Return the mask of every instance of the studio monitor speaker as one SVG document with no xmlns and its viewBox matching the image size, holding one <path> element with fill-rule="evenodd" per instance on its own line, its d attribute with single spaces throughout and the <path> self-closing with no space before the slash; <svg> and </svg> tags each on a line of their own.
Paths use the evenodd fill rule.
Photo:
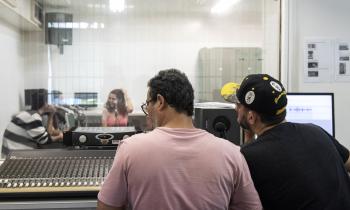
<svg viewBox="0 0 350 210">
<path fill-rule="evenodd" d="M 196 109 L 195 107 L 194 123 L 196 127 L 206 130 L 211 133 L 218 137 L 226 139 L 239 146 L 241 142 L 240 133 L 241 130 L 239 125 L 237 122 L 237 115 L 236 111 L 232 108 L 205 108 L 197 107 Z"/>
</svg>

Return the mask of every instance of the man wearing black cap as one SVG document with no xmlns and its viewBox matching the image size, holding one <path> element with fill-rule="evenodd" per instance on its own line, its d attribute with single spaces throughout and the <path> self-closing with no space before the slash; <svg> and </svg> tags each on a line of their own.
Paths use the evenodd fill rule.
<svg viewBox="0 0 350 210">
<path fill-rule="evenodd" d="M 243 146 L 241 150 L 248 163 L 255 186 L 260 196 L 264 209 L 288 210 L 305 209 L 327 209 L 331 210 L 350 209 L 350 180 L 346 170 L 350 170 L 349 151 L 323 129 L 315 125 L 285 122 L 287 100 L 286 92 L 282 84 L 277 80 L 266 74 L 254 74 L 246 76 L 240 85 L 232 83 L 224 86 L 221 92 L 225 99 L 236 104 L 237 118 L 238 123 L 245 129 L 246 133 L 256 135 L 257 139 Z"/>
</svg>

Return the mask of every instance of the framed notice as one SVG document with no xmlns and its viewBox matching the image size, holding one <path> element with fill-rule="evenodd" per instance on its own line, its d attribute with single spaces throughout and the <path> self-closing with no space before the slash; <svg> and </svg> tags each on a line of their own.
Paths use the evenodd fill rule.
<svg viewBox="0 0 350 210">
<path fill-rule="evenodd" d="M 346 82 L 350 81 L 350 42 L 342 41 L 336 41 L 335 46 L 335 81 L 339 81 L 340 82 L 342 81 Z"/>
<path fill-rule="evenodd" d="M 316 39 L 314 40 L 310 39 L 305 41 L 304 46 L 304 65 L 303 70 L 304 68 L 303 74 L 305 82 L 330 82 L 333 77 L 333 73 L 331 69 L 332 65 L 332 47 L 331 43 L 332 43 L 330 39 Z"/>
</svg>

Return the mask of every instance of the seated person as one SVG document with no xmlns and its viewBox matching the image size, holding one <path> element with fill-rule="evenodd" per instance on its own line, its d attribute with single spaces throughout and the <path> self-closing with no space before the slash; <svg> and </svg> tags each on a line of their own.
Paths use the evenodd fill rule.
<svg viewBox="0 0 350 210">
<path fill-rule="evenodd" d="M 247 161 L 255 187 L 259 194 L 264 209 L 275 210 L 319 210 L 350 209 L 350 180 L 346 170 L 350 170 L 350 159 L 349 150 L 343 146 L 339 142 L 320 127 L 312 124 L 307 124 L 287 122 L 285 118 L 287 113 L 287 100 L 286 91 L 281 82 L 266 74 L 252 74 L 245 77 L 240 85 L 230 83 L 223 87 L 222 94 L 225 99 L 236 104 L 237 121 L 245 131 L 246 139 L 252 138 L 256 134 L 257 138 L 242 146 L 241 151 Z"/>
<path fill-rule="evenodd" d="M 239 147 L 225 140 L 216 137 L 206 131 L 194 127 L 192 118 L 194 109 L 193 105 L 194 95 L 193 87 L 184 73 L 174 69 L 168 69 L 160 72 L 148 82 L 148 92 L 146 98 L 146 102 L 142 105 L 142 109 L 150 120 L 148 121 L 156 128 L 148 133 L 136 134 L 122 141 L 117 150 L 113 165 L 108 174 L 98 194 L 98 210 L 120 210 L 124 209 L 167 210 L 173 209 L 182 210 L 196 209 L 201 210 L 262 210 L 261 203 L 251 178 L 246 161 L 239 151 Z"/>
<path fill-rule="evenodd" d="M 16 115 L 11 121 L 4 132 L 2 148 L 2 156 L 5 157 L 11 150 L 26 149 L 32 149 L 41 148 L 42 145 L 49 144 L 53 142 L 57 142 L 63 140 L 63 134 L 59 129 L 54 128 L 53 123 L 53 115 L 56 109 L 51 105 L 47 104 L 47 92 L 43 91 L 39 92 L 32 93 L 31 99 L 32 103 L 31 110 L 27 111 L 23 111 Z M 46 114 L 48 115 L 47 130 L 43 125 L 42 116 Z"/>
<path fill-rule="evenodd" d="M 113 89 L 109 94 L 108 99 L 105 105 L 104 109 L 102 113 L 102 126 L 105 127 L 110 126 L 108 127 L 119 126 L 127 126 L 128 122 L 128 113 L 130 113 L 133 111 L 133 107 L 130 99 L 127 94 L 125 90 L 119 89 Z"/>
</svg>

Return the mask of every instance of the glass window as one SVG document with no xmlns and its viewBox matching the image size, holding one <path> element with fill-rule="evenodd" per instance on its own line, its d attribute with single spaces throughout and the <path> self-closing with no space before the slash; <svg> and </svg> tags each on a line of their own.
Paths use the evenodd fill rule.
<svg viewBox="0 0 350 210">
<path fill-rule="evenodd" d="M 142 112 L 140 106 L 146 99 L 147 81 L 161 69 L 176 68 L 186 72 L 194 87 L 196 101 L 221 101 L 220 88 L 228 81 L 240 82 L 246 74 L 264 72 L 278 74 L 279 64 L 279 33 L 280 1 L 270 0 L 168 0 L 44 0 L 42 6 L 46 23 L 42 31 L 24 33 L 25 87 L 27 89 L 38 88 L 46 88 L 52 93 L 61 92 L 61 103 L 72 104 L 86 102 L 101 109 L 106 102 L 110 91 L 117 88 L 126 89 L 134 105 L 134 113 Z M 82 100 L 81 93 L 91 93 L 92 98 Z M 80 97 L 77 101 L 76 96 Z"/>
</svg>

